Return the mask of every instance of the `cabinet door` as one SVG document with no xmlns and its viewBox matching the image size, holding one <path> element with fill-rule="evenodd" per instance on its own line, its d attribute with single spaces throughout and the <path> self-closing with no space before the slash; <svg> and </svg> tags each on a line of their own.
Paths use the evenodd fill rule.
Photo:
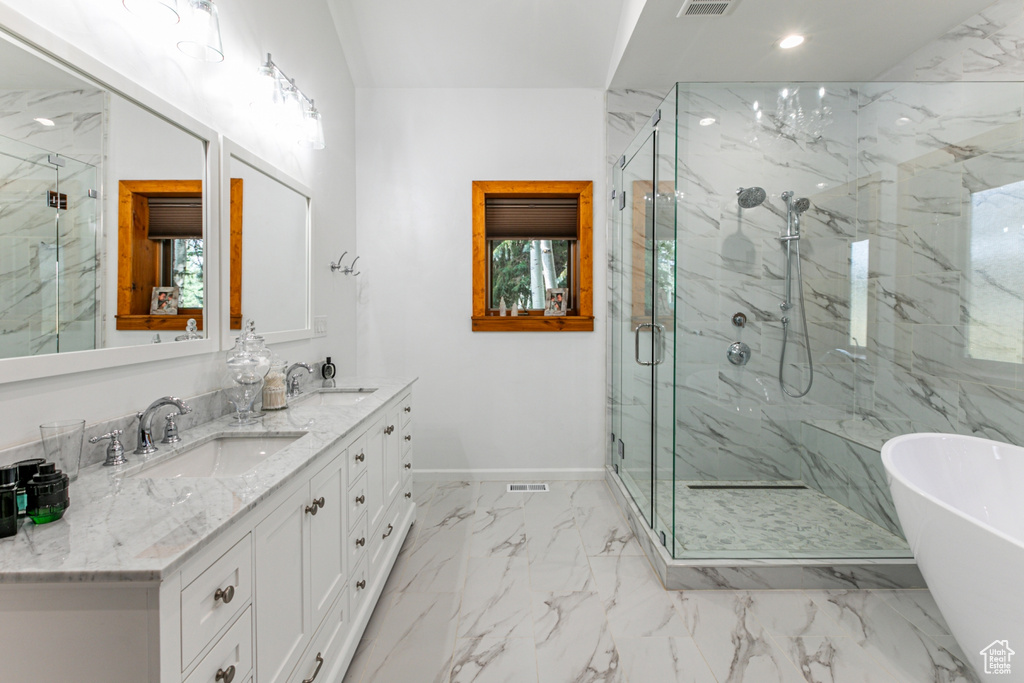
<svg viewBox="0 0 1024 683">
<path fill-rule="evenodd" d="M 311 636 L 311 616 L 309 612 L 309 523 L 312 516 L 305 511 L 310 502 L 309 487 L 304 485 L 256 527 L 254 535 L 257 650 L 257 667 L 256 678 L 262 683 L 277 683 L 286 681 Z"/>
<path fill-rule="evenodd" d="M 366 436 L 366 447 L 367 499 L 368 528 L 374 529 L 383 517 L 386 505 L 384 482 L 385 432 L 387 424 L 385 416 L 381 416 L 368 430 Z"/>
<path fill-rule="evenodd" d="M 401 419 L 398 406 L 388 411 L 386 415 L 386 421 L 384 445 L 385 449 L 384 464 L 384 505 L 388 506 L 398 493 L 401 482 L 401 468 L 402 438 Z"/>
<path fill-rule="evenodd" d="M 310 519 L 310 555 L 312 624 L 317 628 L 343 588 L 345 574 L 345 553 L 347 534 L 346 521 L 348 502 L 347 489 L 343 474 L 347 467 L 347 450 L 335 459 L 310 480 L 311 500 L 319 502 L 322 498 L 323 504 Z"/>
</svg>

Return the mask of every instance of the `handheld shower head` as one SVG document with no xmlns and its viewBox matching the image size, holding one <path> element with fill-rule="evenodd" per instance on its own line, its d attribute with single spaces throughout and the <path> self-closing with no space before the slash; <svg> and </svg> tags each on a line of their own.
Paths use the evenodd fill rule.
<svg viewBox="0 0 1024 683">
<path fill-rule="evenodd" d="M 741 188 L 736 191 L 738 204 L 740 208 L 747 209 L 753 208 L 760 205 L 766 198 L 766 193 L 764 189 L 760 187 Z"/>
<path fill-rule="evenodd" d="M 798 215 L 803 213 L 808 210 L 810 204 L 808 198 L 799 198 L 793 202 L 793 209 Z"/>
</svg>

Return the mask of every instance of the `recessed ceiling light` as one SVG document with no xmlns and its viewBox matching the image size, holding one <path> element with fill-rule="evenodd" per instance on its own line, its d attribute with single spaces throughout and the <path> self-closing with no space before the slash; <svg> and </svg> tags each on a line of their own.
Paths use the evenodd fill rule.
<svg viewBox="0 0 1024 683">
<path fill-rule="evenodd" d="M 804 36 L 797 34 L 791 34 L 781 39 L 778 46 L 783 49 L 792 49 L 802 44 L 805 40 Z"/>
<path fill-rule="evenodd" d="M 911 119 L 907 117 L 901 117 L 897 119 L 895 123 L 899 126 L 903 126 L 909 123 L 911 123 Z"/>
<path fill-rule="evenodd" d="M 709 126 L 715 123 L 716 119 L 712 117 L 707 117 L 700 119 L 699 124 L 702 126 Z"/>
<path fill-rule="evenodd" d="M 55 126 L 54 121 L 46 118 L 38 117 L 33 120 L 44 126 L 50 127 Z"/>
</svg>

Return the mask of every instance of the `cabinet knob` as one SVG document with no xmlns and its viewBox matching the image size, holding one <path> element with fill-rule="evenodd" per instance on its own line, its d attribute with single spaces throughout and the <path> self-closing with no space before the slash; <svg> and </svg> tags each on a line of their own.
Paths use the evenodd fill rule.
<svg viewBox="0 0 1024 683">
<path fill-rule="evenodd" d="M 405 463 L 404 466 L 405 469 L 411 469 L 411 463 Z"/>
<path fill-rule="evenodd" d="M 411 499 L 411 492 L 407 492 L 404 494 L 406 498 Z"/>
<path fill-rule="evenodd" d="M 411 406 L 407 406 L 402 410 L 407 413 L 411 413 Z"/>
<path fill-rule="evenodd" d="M 365 589 L 366 585 L 366 581 L 365 580 L 361 580 L 356 583 L 356 587 L 359 589 Z"/>
<path fill-rule="evenodd" d="M 235 674 L 235 665 L 227 666 L 227 669 L 218 669 L 216 674 L 215 681 L 224 681 L 224 683 L 230 683 L 233 681 Z"/>
<path fill-rule="evenodd" d="M 230 603 L 233 599 L 235 593 L 235 589 L 233 585 L 230 585 L 225 588 L 218 588 L 215 593 L 214 596 L 215 601 L 220 600 L 225 604 Z"/>
<path fill-rule="evenodd" d="M 316 656 L 317 666 L 311 677 L 307 679 L 303 679 L 303 683 L 313 683 L 319 673 L 324 662 L 324 658 L 322 657 L 322 653 L 318 652 Z"/>
<path fill-rule="evenodd" d="M 411 441 L 411 435 L 407 435 L 403 438 L 407 441 Z"/>
<path fill-rule="evenodd" d="M 360 495 L 355 498 L 355 502 L 358 504 L 364 504 L 365 502 L 365 495 Z"/>
<path fill-rule="evenodd" d="M 312 505 L 304 507 L 307 514 L 316 515 L 319 508 L 324 507 L 325 500 L 322 496 L 318 499 L 314 499 L 312 502 Z"/>
<path fill-rule="evenodd" d="M 386 538 L 390 536 L 394 529 L 393 525 L 392 524 L 388 524 L 388 530 L 387 532 L 383 534 L 382 538 L 386 539 Z"/>
<path fill-rule="evenodd" d="M 355 461 L 358 462 L 363 462 L 365 459 L 365 453 L 361 452 L 355 456 Z"/>
<path fill-rule="evenodd" d="M 365 545 L 365 537 L 361 537 L 355 541 L 355 544 L 360 547 Z"/>
<path fill-rule="evenodd" d="M 394 425 L 389 425 L 384 429 L 384 433 L 387 435 L 393 434 L 394 430 Z"/>
</svg>

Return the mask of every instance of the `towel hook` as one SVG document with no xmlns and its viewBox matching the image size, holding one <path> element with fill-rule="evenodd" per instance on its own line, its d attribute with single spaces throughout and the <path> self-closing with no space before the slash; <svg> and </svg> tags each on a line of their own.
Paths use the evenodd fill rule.
<svg viewBox="0 0 1024 683">
<path fill-rule="evenodd" d="M 345 275 L 351 275 L 355 276 L 359 275 L 361 271 L 355 271 L 355 265 L 360 256 L 356 256 L 350 265 L 345 267 L 341 264 L 348 252 L 346 250 L 339 258 L 337 262 L 331 262 L 330 266 L 333 273 L 334 272 L 340 271 Z"/>
</svg>

